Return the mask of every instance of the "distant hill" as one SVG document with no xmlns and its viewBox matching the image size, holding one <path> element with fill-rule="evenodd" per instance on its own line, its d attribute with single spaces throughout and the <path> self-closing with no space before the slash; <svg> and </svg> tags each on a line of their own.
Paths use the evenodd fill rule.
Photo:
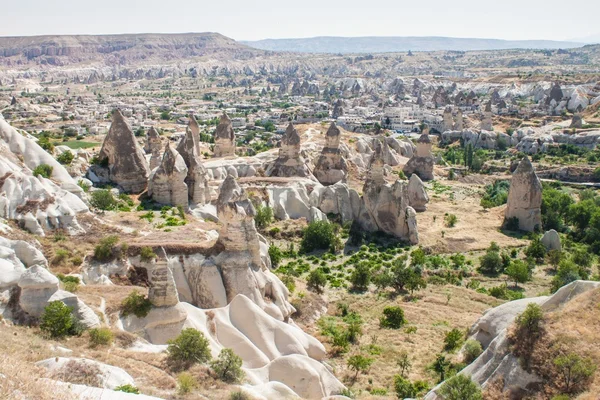
<svg viewBox="0 0 600 400">
<path fill-rule="evenodd" d="M 428 51 L 451 50 L 461 51 L 478 50 L 525 49 L 552 49 L 581 47 L 583 43 L 573 42 L 566 42 L 543 40 L 518 40 L 514 41 L 495 39 L 436 37 L 314 37 L 312 38 L 286 39 L 267 39 L 256 41 L 244 41 L 240 42 L 256 48 L 265 50 L 280 51 L 322 53 L 375 53 L 415 51 Z"/>
<path fill-rule="evenodd" d="M 216 33 L 206 33 L 158 34 L 83 35 L 58 35 L 15 37 L 0 37 L 0 63 L 9 59 L 20 59 L 26 62 L 35 62 L 40 64 L 63 65 L 75 62 L 90 61 L 106 61 L 109 65 L 120 64 L 126 64 L 133 61 L 145 60 L 149 62 L 154 61 L 172 60 L 210 55 L 215 57 L 242 58 L 264 53 L 260 50 L 251 48 L 223 35 Z"/>
</svg>

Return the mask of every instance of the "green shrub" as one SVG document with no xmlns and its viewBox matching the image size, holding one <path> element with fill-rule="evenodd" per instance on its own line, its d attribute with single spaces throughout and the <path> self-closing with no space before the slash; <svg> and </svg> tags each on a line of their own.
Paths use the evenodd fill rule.
<svg viewBox="0 0 600 400">
<path fill-rule="evenodd" d="M 348 366 L 355 371 L 354 381 L 357 379 L 359 373 L 367 371 L 370 367 L 374 361 L 373 359 L 359 354 L 348 357 L 347 362 Z"/>
<path fill-rule="evenodd" d="M 517 325 L 519 329 L 526 337 L 530 337 L 539 335 L 541 331 L 541 327 L 544 317 L 543 310 L 538 304 L 534 303 L 529 303 L 526 308 L 525 311 L 517 316 L 516 321 Z"/>
<path fill-rule="evenodd" d="M 445 337 L 444 342 L 444 349 L 447 351 L 453 351 L 457 349 L 462 343 L 464 336 L 463 332 L 456 328 L 454 328 L 448 332 Z"/>
<path fill-rule="evenodd" d="M 544 259 L 546 252 L 546 248 L 541 242 L 539 237 L 532 240 L 530 244 L 525 251 L 525 255 L 534 259 L 538 262 L 541 263 Z"/>
<path fill-rule="evenodd" d="M 444 400 L 482 400 L 483 398 L 480 387 L 468 377 L 462 374 L 457 374 L 443 384 L 440 388 L 438 393 L 441 395 Z"/>
<path fill-rule="evenodd" d="M 205 363 L 211 359 L 211 355 L 208 341 L 202 332 L 192 328 L 185 328 L 177 338 L 168 341 L 168 346 L 167 351 L 168 355 L 168 359 L 175 367 L 182 368 L 186 368 L 195 363 Z"/>
<path fill-rule="evenodd" d="M 269 247 L 268 251 L 271 262 L 273 267 L 276 268 L 280 263 L 283 258 L 283 253 L 279 247 L 273 244 L 272 243 Z"/>
<path fill-rule="evenodd" d="M 398 306 L 386 306 L 383 311 L 383 315 L 380 319 L 380 326 L 384 328 L 394 329 L 398 329 L 402 327 L 406 322 L 403 310 Z"/>
<path fill-rule="evenodd" d="M 94 207 L 101 210 L 116 210 L 118 203 L 113 195 L 110 190 L 106 189 L 102 189 L 100 190 L 96 190 L 91 192 L 90 199 L 90 204 Z"/>
<path fill-rule="evenodd" d="M 256 213 L 254 217 L 257 228 L 261 229 L 265 228 L 272 223 L 274 218 L 273 215 L 273 209 L 270 207 L 260 205 L 256 207 Z"/>
<path fill-rule="evenodd" d="M 76 327 L 76 320 L 72 314 L 73 308 L 66 306 L 62 301 L 51 301 L 44 309 L 41 319 L 40 329 L 51 337 L 54 338 L 59 338 L 76 333 L 74 330 Z"/>
<path fill-rule="evenodd" d="M 68 292 L 74 293 L 77 292 L 79 288 L 79 284 L 74 282 L 69 281 L 63 283 L 63 289 Z"/>
<path fill-rule="evenodd" d="M 183 395 L 190 393 L 194 389 L 198 386 L 198 382 L 194 376 L 187 372 L 184 372 L 178 375 L 177 380 L 178 394 Z"/>
<path fill-rule="evenodd" d="M 234 391 L 236 392 L 232 392 L 229 396 L 229 400 L 251 400 L 250 396 L 245 393 L 246 392 L 240 391 Z"/>
<path fill-rule="evenodd" d="M 53 171 L 53 167 L 49 165 L 45 164 L 40 164 L 34 168 L 32 172 L 34 176 L 40 176 L 46 178 L 50 178 L 50 175 L 51 177 Z"/>
<path fill-rule="evenodd" d="M 110 261 L 114 257 L 113 252 L 113 248 L 119 241 L 119 237 L 115 235 L 111 235 L 104 238 L 100 240 L 99 244 L 95 247 L 94 254 L 94 258 L 99 261 Z"/>
<path fill-rule="evenodd" d="M 112 331 L 108 328 L 94 328 L 89 331 L 90 346 L 93 347 L 104 345 L 104 346 L 112 344 L 114 340 L 114 335 Z"/>
<path fill-rule="evenodd" d="M 451 228 L 455 226 L 458 220 L 457 216 L 454 214 L 449 214 L 445 215 L 444 219 L 446 227 L 447 227 Z"/>
<path fill-rule="evenodd" d="M 561 384 L 561 388 L 564 393 L 575 393 L 579 391 L 583 391 L 596 370 L 596 366 L 591 358 L 584 358 L 574 353 L 568 353 L 555 358 L 553 363 L 559 375 L 559 380 Z"/>
<path fill-rule="evenodd" d="M 140 392 L 138 388 L 130 384 L 124 384 L 126 385 L 122 385 L 115 388 L 114 391 L 118 391 L 126 393 L 136 394 L 140 394 Z"/>
<path fill-rule="evenodd" d="M 148 262 L 149 262 L 157 258 L 157 256 L 154 252 L 152 248 L 147 246 L 145 246 L 141 248 L 140 253 L 140 257 L 141 261 Z"/>
<path fill-rule="evenodd" d="M 323 290 L 327 283 L 327 277 L 322 269 L 318 268 L 311 271 L 308 276 L 307 283 L 307 288 L 314 291 L 319 294 L 323 293 Z"/>
<path fill-rule="evenodd" d="M 518 217 L 512 217 L 505 220 L 504 225 L 505 229 L 509 231 L 513 231 L 515 232 L 520 230 L 520 223 Z"/>
<path fill-rule="evenodd" d="M 492 245 L 480 259 L 480 265 L 479 270 L 482 274 L 494 276 L 500 274 L 503 270 L 503 262 L 501 257 L 498 250 L 497 252 Z"/>
<path fill-rule="evenodd" d="M 465 342 L 464 349 L 464 358 L 466 363 L 471 363 L 483 352 L 482 347 L 479 341 L 472 339 L 470 339 Z"/>
<path fill-rule="evenodd" d="M 71 151 L 66 151 L 57 156 L 56 160 L 61 164 L 66 165 L 70 165 L 75 157 Z"/>
<path fill-rule="evenodd" d="M 336 251 L 340 246 L 340 241 L 336 234 L 335 228 L 333 224 L 327 221 L 315 221 L 310 223 L 304 231 L 301 243 L 301 252 L 306 253 L 320 249 L 331 250 Z"/>
<path fill-rule="evenodd" d="M 499 206 L 504 204 L 507 202 L 508 194 L 508 190 L 510 185 L 509 181 L 503 180 L 497 180 L 492 184 L 486 185 L 484 194 L 482 198 L 480 203 L 483 208 L 491 208 Z"/>
<path fill-rule="evenodd" d="M 508 267 L 504 272 L 515 282 L 515 286 L 518 287 L 518 283 L 524 283 L 530 280 L 530 273 L 529 268 L 526 263 L 520 260 L 513 260 Z"/>
<path fill-rule="evenodd" d="M 417 394 L 416 389 L 410 380 L 406 378 L 401 375 L 394 375 L 394 389 L 398 398 L 400 399 L 409 398 L 414 398 Z"/>
<path fill-rule="evenodd" d="M 370 267 L 368 262 L 363 261 L 356 264 L 350 276 L 349 280 L 352 285 L 354 290 L 359 291 L 366 291 L 370 283 L 371 279 L 371 272 Z"/>
<path fill-rule="evenodd" d="M 121 304 L 121 311 L 123 316 L 126 316 L 132 314 L 139 318 L 143 318 L 147 316 L 153 306 L 149 299 L 140 293 L 136 290 L 133 290 L 123 301 Z"/>
<path fill-rule="evenodd" d="M 232 349 L 224 348 L 221 351 L 217 359 L 213 360 L 210 364 L 211 368 L 218 378 L 225 382 L 232 383 L 239 383 L 243 378 L 245 374 L 241 368 L 243 362 L 241 358 L 234 353 Z"/>
</svg>

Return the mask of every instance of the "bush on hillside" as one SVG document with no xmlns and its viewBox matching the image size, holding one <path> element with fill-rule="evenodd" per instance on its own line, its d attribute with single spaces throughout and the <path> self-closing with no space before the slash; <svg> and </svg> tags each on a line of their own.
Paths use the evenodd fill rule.
<svg viewBox="0 0 600 400">
<path fill-rule="evenodd" d="M 168 341 L 168 346 L 167 350 L 169 363 L 178 368 L 186 368 L 196 363 L 204 363 L 210 360 L 211 356 L 208 339 L 206 339 L 203 333 L 193 328 L 186 328 L 174 339 Z"/>
</svg>

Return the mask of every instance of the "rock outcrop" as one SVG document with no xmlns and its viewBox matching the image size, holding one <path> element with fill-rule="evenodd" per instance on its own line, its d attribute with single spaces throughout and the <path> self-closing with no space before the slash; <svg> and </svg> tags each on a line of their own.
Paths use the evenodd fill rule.
<svg viewBox="0 0 600 400">
<path fill-rule="evenodd" d="M 387 184 L 384 179 L 383 170 L 382 152 L 383 144 L 379 143 L 376 147 L 374 155 L 363 190 L 360 211 L 357 221 L 361 228 L 369 232 L 381 231 L 395 236 L 413 244 L 419 243 L 415 210 L 409 205 L 408 188 L 405 182 L 398 180 L 393 184 Z"/>
<path fill-rule="evenodd" d="M 322 185 L 332 185 L 345 179 L 348 169 L 346 161 L 342 155 L 339 146 L 340 146 L 341 132 L 334 123 L 332 123 L 326 133 L 325 141 L 325 145 L 315 164 L 313 174 Z"/>
<path fill-rule="evenodd" d="M 149 165 L 150 170 L 152 170 L 159 166 L 162 156 L 162 148 L 163 148 L 159 133 L 158 133 L 154 127 L 151 127 L 148 131 L 144 150 L 151 155 Z"/>
<path fill-rule="evenodd" d="M 126 192 L 131 193 L 140 193 L 146 189 L 150 171 L 143 150 L 138 144 L 132 131 L 129 125 L 125 120 L 119 109 L 115 109 L 113 113 L 112 123 L 108 133 L 104 141 L 98 157 L 101 161 L 101 165 L 92 166 L 91 170 L 101 181 L 103 179 L 118 185 Z M 105 162 L 107 166 L 107 171 L 102 171 L 102 166 Z"/>
<path fill-rule="evenodd" d="M 188 187 L 185 181 L 188 173 L 188 169 L 181 155 L 167 143 L 163 157 L 160 166 L 151 172 L 148 187 L 148 194 L 156 203 L 167 205 L 187 207 L 188 203 Z"/>
<path fill-rule="evenodd" d="M 214 137 L 215 141 L 214 152 L 213 150 L 214 157 L 226 157 L 235 156 L 235 136 L 232 125 L 231 121 L 225 113 L 220 117 L 220 121 L 216 129 Z"/>
<path fill-rule="evenodd" d="M 208 179 L 207 172 L 200 158 L 199 135 L 199 127 L 193 116 L 190 116 L 188 128 L 185 135 L 177 146 L 177 150 L 183 158 L 188 169 L 187 175 L 185 181 L 188 187 L 189 198 L 190 202 L 199 205 L 205 204 L 210 201 L 210 190 L 208 184 Z"/>
<path fill-rule="evenodd" d="M 429 200 L 425 187 L 422 181 L 417 174 L 412 174 L 409 180 L 408 187 L 408 196 L 409 204 L 415 211 L 419 212 L 426 211 Z"/>
<path fill-rule="evenodd" d="M 492 107 L 491 109 L 492 104 L 490 100 L 486 105 L 485 109 L 483 113 L 483 118 L 481 124 L 481 130 L 484 131 L 493 131 L 492 114 Z"/>
<path fill-rule="evenodd" d="M 553 230 L 546 231 L 542 237 L 541 242 L 545 247 L 547 251 L 554 250 L 561 251 L 562 247 L 560 237 L 556 230 L 552 229 Z"/>
<path fill-rule="evenodd" d="M 571 121 L 570 128 L 572 128 L 581 129 L 583 126 L 583 122 L 582 118 L 580 114 L 576 113 L 577 114 L 574 114 Z"/>
<path fill-rule="evenodd" d="M 426 181 L 434 178 L 433 172 L 434 162 L 432 151 L 432 143 L 428 133 L 430 129 L 426 128 L 423 133 L 417 141 L 416 151 L 414 155 L 409 159 L 408 163 L 404 166 L 403 170 L 406 175 L 409 176 L 416 173 L 421 179 Z"/>
<path fill-rule="evenodd" d="M 77 220 L 77 214 L 89 212 L 88 208 L 80 197 L 84 194 L 62 165 L 32 140 L 22 135 L 0 118 L 0 217 L 17 221 L 21 227 L 37 235 L 44 236 L 46 231 L 57 229 L 62 229 L 69 234 L 77 234 L 85 232 Z M 52 166 L 51 180 L 40 176 L 33 176 L 32 169 L 43 164 Z"/>
<path fill-rule="evenodd" d="M 525 231 L 531 232 L 542 227 L 541 216 L 542 186 L 528 157 L 526 155 L 519 164 L 517 168 L 513 173 L 509 190 L 505 216 L 505 221 L 513 218 L 517 218 L 519 222 L 519 229 Z"/>
<path fill-rule="evenodd" d="M 278 157 L 271 166 L 266 170 L 266 176 L 285 177 L 309 177 L 311 174 L 303 158 L 300 153 L 301 147 L 301 140 L 300 136 L 291 122 L 287 128 L 282 138 Z"/>
</svg>

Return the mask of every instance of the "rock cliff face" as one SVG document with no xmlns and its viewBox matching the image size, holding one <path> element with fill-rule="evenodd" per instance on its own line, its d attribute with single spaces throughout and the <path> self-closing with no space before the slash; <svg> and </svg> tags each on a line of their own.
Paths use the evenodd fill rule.
<svg viewBox="0 0 600 400">
<path fill-rule="evenodd" d="M 142 149 L 138 144 L 130 127 L 118 109 L 113 112 L 112 123 L 98 156 L 100 160 L 107 160 L 107 174 L 102 174 L 100 166 L 93 166 L 93 172 L 99 177 L 104 176 L 108 181 L 116 184 L 122 187 L 125 192 L 132 193 L 140 193 L 146 189 L 149 172 L 149 168 Z"/>
<path fill-rule="evenodd" d="M 363 188 L 363 195 L 357 223 L 365 230 L 371 232 L 381 231 L 390 234 L 414 244 L 418 243 L 418 235 L 415 210 L 409 205 L 408 190 L 407 184 L 399 180 L 392 184 L 386 184 L 383 175 L 383 161 L 381 160 L 383 144 L 379 143 L 376 148 L 367 179 Z"/>
<path fill-rule="evenodd" d="M 481 124 L 481 130 L 484 131 L 493 131 L 492 116 L 492 110 L 491 105 L 492 107 L 491 101 L 486 104 L 486 106 L 483 115 L 482 123 Z"/>
<path fill-rule="evenodd" d="M 69 234 L 77 234 L 85 232 L 77 221 L 77 214 L 88 212 L 88 208 L 79 196 L 83 193 L 68 173 L 64 167 L 32 140 L 20 134 L 0 117 L 0 217 L 17 221 L 21 227 L 37 235 L 44 236 L 47 231 L 57 229 L 62 229 Z M 33 176 L 32 171 L 35 167 L 44 163 L 52 167 L 51 179 L 47 179 L 41 176 Z"/>
<path fill-rule="evenodd" d="M 542 227 L 541 216 L 542 186 L 528 157 L 524 157 L 512 175 L 505 215 L 505 219 L 517 218 L 519 221 L 519 229 L 531 232 Z"/>
<path fill-rule="evenodd" d="M 185 181 L 188 173 L 188 169 L 181 155 L 167 143 L 163 157 L 160 166 L 151 173 L 148 186 L 148 193 L 154 201 L 160 204 L 187 207 L 188 203 L 188 187 Z"/>
<path fill-rule="evenodd" d="M 346 161 L 342 155 L 339 146 L 340 146 L 341 132 L 334 123 L 332 123 L 326 133 L 326 142 L 322 151 L 315 164 L 314 175 L 321 184 L 326 185 L 332 185 L 345 179 L 348 169 Z"/>
<path fill-rule="evenodd" d="M 188 187 L 189 199 L 192 203 L 200 205 L 204 204 L 210 200 L 210 190 L 208 184 L 208 179 L 207 172 L 200 158 L 199 135 L 199 127 L 194 117 L 190 116 L 188 127 L 186 134 L 177 146 L 177 150 L 183 158 L 188 169 L 187 175 L 185 181 Z"/>
<path fill-rule="evenodd" d="M 267 176 L 286 177 L 307 177 L 312 176 L 305 162 L 304 158 L 300 155 L 301 145 L 301 138 L 294 126 L 290 122 L 282 138 L 278 157 L 270 167 L 266 171 Z"/>
<path fill-rule="evenodd" d="M 430 129 L 426 128 L 423 133 L 417 141 L 417 146 L 415 154 L 409 159 L 408 163 L 404 166 L 403 170 L 406 175 L 409 176 L 416 173 L 421 179 L 426 181 L 434 178 L 433 173 L 434 159 L 431 151 L 432 147 L 432 143 L 428 133 Z"/>
<path fill-rule="evenodd" d="M 215 136 L 214 157 L 229 157 L 235 155 L 235 137 L 231 121 L 227 115 L 223 114 L 217 127 L 215 132 Z"/>
</svg>

